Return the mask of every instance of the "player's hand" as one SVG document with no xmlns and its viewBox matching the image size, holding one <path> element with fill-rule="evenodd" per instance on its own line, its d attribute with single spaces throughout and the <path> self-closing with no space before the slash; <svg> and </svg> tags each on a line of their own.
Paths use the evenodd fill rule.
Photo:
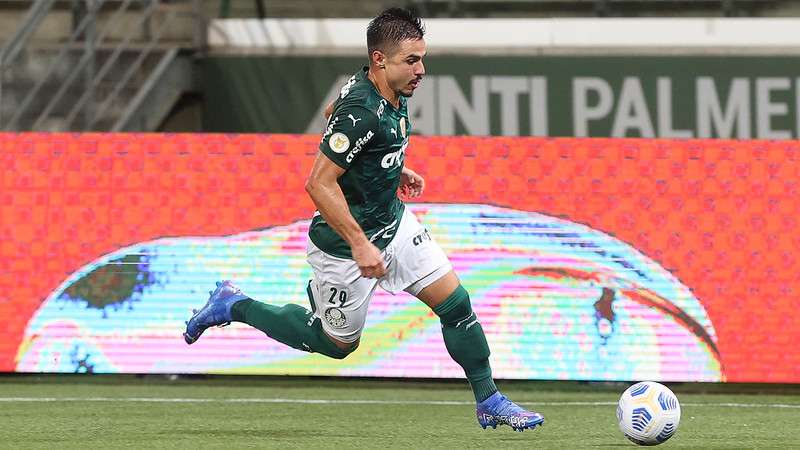
<svg viewBox="0 0 800 450">
<path fill-rule="evenodd" d="M 383 257 L 377 247 L 370 242 L 365 242 L 364 244 L 352 247 L 352 252 L 353 258 L 357 264 L 363 277 L 368 278 L 380 278 L 385 275 L 386 269 Z"/>
<path fill-rule="evenodd" d="M 425 185 L 424 178 L 412 170 L 407 168 L 403 168 L 400 181 L 400 191 L 402 195 L 408 198 L 414 198 L 418 197 L 423 193 Z"/>
</svg>

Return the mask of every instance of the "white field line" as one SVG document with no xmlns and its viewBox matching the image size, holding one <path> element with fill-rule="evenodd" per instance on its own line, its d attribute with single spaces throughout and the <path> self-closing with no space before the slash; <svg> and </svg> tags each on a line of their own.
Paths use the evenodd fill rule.
<svg viewBox="0 0 800 450">
<path fill-rule="evenodd" d="M 311 404 L 398 405 L 474 405 L 474 402 L 462 401 L 413 401 L 391 400 L 358 400 L 336 399 L 298 399 L 276 398 L 174 398 L 152 397 L 0 397 L 0 402 L 10 403 L 19 402 L 129 402 L 156 403 L 252 403 L 283 404 Z M 682 403 L 681 406 L 698 407 L 765 408 L 779 408 L 800 409 L 800 404 L 748 403 Z M 518 402 L 522 404 L 530 404 L 538 406 L 612 406 L 618 404 L 614 402 L 557 402 Z"/>
</svg>

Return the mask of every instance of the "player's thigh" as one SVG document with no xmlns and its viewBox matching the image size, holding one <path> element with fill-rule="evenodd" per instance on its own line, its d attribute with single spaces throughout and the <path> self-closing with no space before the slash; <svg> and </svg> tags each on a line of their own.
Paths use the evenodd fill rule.
<svg viewBox="0 0 800 450">
<path fill-rule="evenodd" d="M 353 260 L 334 257 L 323 252 L 309 242 L 308 260 L 314 272 L 314 277 L 311 281 L 309 287 L 310 299 L 315 316 L 320 317 L 324 332 L 332 338 L 343 343 L 354 343 L 360 338 L 366 318 L 369 303 L 377 284 L 377 280 L 362 277 L 357 265 Z"/>
<path fill-rule="evenodd" d="M 392 293 L 404 290 L 415 296 L 451 271 L 452 265 L 444 252 L 427 229 L 422 226 L 408 210 L 404 217 L 395 239 L 390 245 L 390 261 L 387 276 L 381 282 L 381 286 Z"/>
</svg>

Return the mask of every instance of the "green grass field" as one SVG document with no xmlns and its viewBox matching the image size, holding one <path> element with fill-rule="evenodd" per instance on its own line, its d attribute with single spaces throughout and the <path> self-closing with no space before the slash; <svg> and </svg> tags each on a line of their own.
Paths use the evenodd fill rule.
<svg viewBox="0 0 800 450">
<path fill-rule="evenodd" d="M 545 382 L 499 383 L 502 390 L 517 402 L 545 414 L 546 426 L 518 434 L 507 427 L 483 430 L 477 424 L 470 391 L 464 382 L 415 382 L 335 379 L 227 377 L 170 381 L 165 377 L 57 376 L 3 376 L 0 380 L 0 448 L 321 448 L 332 449 L 371 448 L 454 448 L 519 449 L 636 448 L 618 432 L 614 408 L 619 394 L 628 385 Z M 746 389 L 717 385 L 671 384 L 682 404 L 682 420 L 677 434 L 659 448 L 731 449 L 736 448 L 800 448 L 800 391 L 795 387 L 752 386 Z"/>
</svg>

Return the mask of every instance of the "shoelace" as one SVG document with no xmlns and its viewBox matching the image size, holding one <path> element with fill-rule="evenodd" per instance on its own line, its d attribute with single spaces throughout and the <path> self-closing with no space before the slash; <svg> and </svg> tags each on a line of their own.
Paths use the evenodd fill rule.
<svg viewBox="0 0 800 450">
<path fill-rule="evenodd" d="M 500 407 L 495 411 L 495 415 L 508 416 L 522 412 L 524 412 L 523 408 L 522 408 L 513 402 L 509 400 L 505 396 L 501 396 Z"/>
<path fill-rule="evenodd" d="M 218 321 L 214 313 L 212 305 L 209 300 L 201 309 L 195 312 L 200 312 L 197 316 L 198 321 L 206 326 L 205 323 L 210 322 Z"/>
<path fill-rule="evenodd" d="M 210 298 L 205 307 L 206 309 L 206 319 L 212 322 L 218 322 L 224 319 L 224 315 L 225 313 L 221 310 L 214 310 L 211 299 Z M 232 296 L 241 294 L 241 289 L 234 286 L 230 286 L 234 288 L 232 293 L 225 298 L 228 298 Z M 224 326 L 230 323 L 227 323 L 219 326 Z"/>
</svg>

